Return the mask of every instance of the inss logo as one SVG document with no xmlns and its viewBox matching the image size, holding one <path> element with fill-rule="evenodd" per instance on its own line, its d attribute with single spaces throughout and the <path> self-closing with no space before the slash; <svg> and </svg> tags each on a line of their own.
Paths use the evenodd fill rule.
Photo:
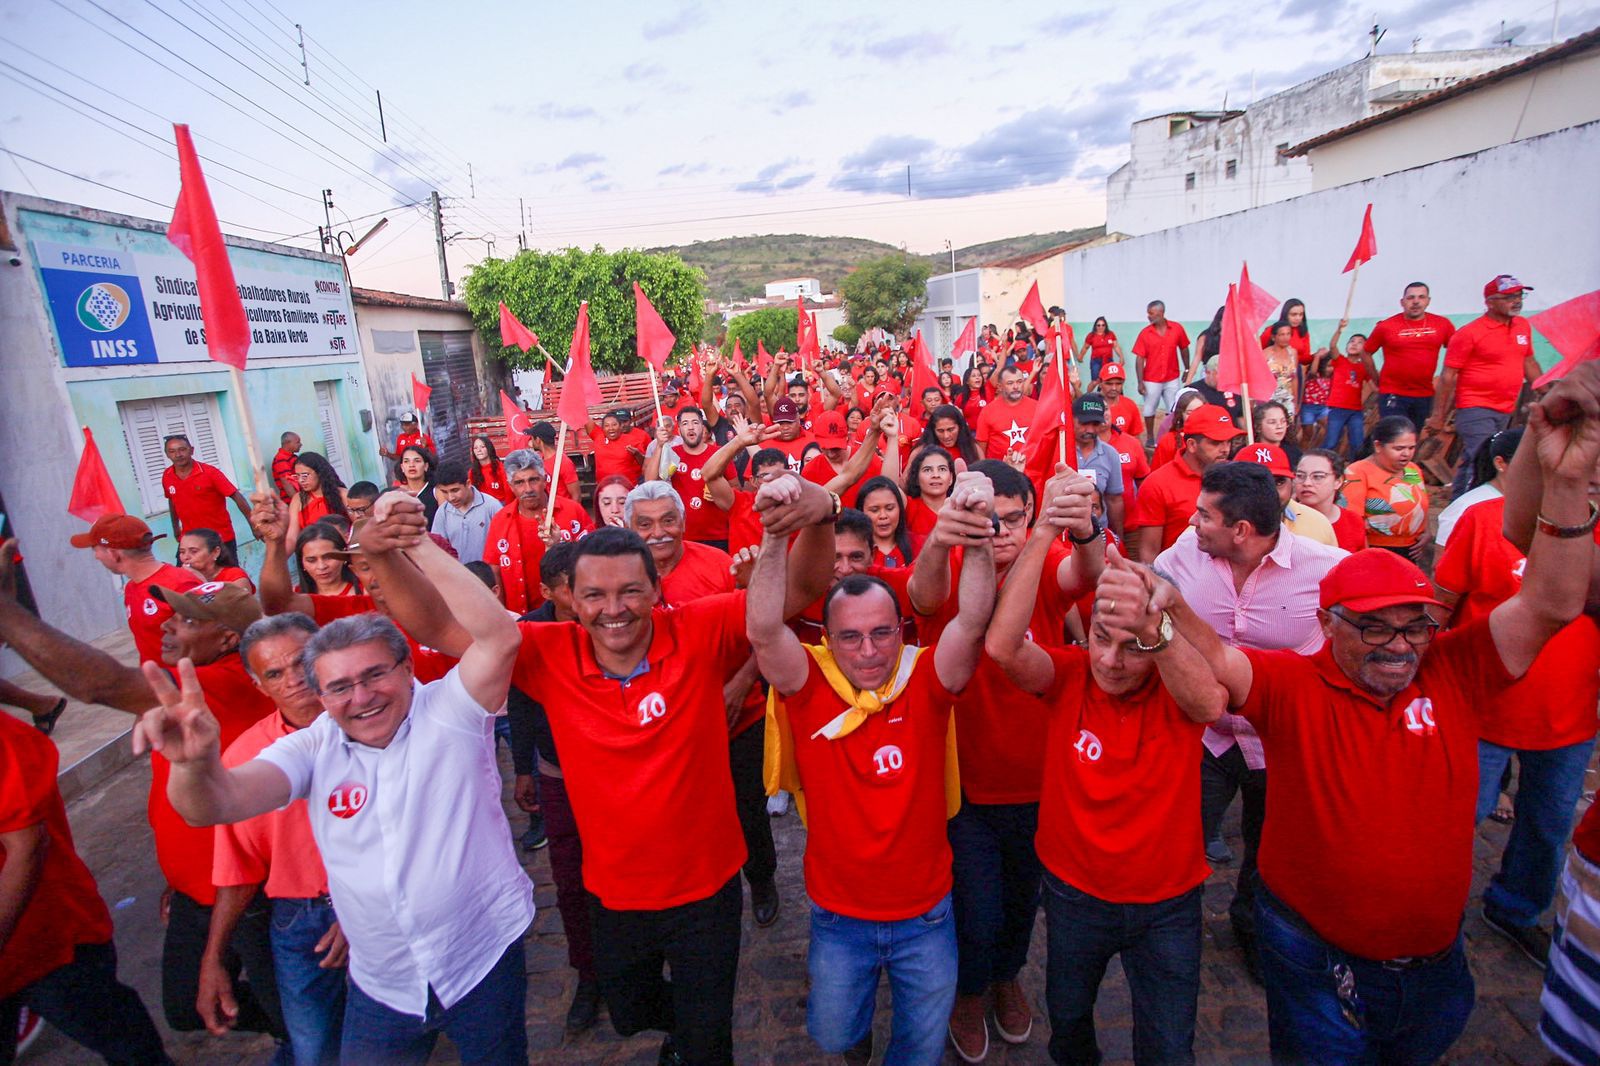
<svg viewBox="0 0 1600 1066">
<path fill-rule="evenodd" d="M 99 282 L 84 290 L 77 301 L 76 312 L 80 324 L 94 332 L 111 332 L 122 326 L 127 319 L 131 308 L 131 301 L 126 291 L 119 286 L 108 282 Z"/>
</svg>

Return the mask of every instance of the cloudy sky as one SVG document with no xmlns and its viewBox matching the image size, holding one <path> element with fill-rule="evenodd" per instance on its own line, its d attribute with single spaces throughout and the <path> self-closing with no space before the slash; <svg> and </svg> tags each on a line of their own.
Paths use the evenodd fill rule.
<svg viewBox="0 0 1600 1066">
<path fill-rule="evenodd" d="M 1241 105 L 1365 55 L 1373 0 L 1266 0 L 1248 7 L 1215 1 L 1103 3 L 811 3 L 790 8 L 729 2 L 566 3 L 256 0 L 0 0 L 0 187 L 164 220 L 177 188 L 169 124 L 190 122 L 227 231 L 313 247 L 323 214 L 319 190 L 332 188 L 334 228 L 358 235 L 382 216 L 389 226 L 349 262 L 356 284 L 437 295 L 432 217 L 416 204 L 435 188 L 443 195 L 452 277 L 488 252 L 514 253 L 520 231 L 534 248 L 647 246 L 742 234 L 798 232 L 869 237 L 925 252 L 1021 233 L 1103 223 L 1105 175 L 1126 160 L 1129 122 L 1170 110 Z M 1393 0 L 1377 12 L 1384 52 L 1491 46 L 1509 17 L 1519 44 L 1548 44 L 1558 7 L 1549 0 Z M 1567 0 L 1559 9 L 1561 39 L 1600 24 L 1598 0 Z"/>
</svg>

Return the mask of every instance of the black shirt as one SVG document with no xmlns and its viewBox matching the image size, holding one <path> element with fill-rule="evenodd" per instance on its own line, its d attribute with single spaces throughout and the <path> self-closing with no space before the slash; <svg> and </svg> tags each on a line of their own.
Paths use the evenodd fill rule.
<svg viewBox="0 0 1600 1066">
<path fill-rule="evenodd" d="M 507 710 L 511 735 L 510 745 L 515 775 L 530 776 L 535 773 L 538 757 L 552 765 L 559 766 L 559 759 L 544 707 L 513 684 L 508 691 Z M 520 616 L 519 621 L 532 622 L 553 622 L 557 620 L 553 603 L 548 601 L 537 608 Z"/>
</svg>

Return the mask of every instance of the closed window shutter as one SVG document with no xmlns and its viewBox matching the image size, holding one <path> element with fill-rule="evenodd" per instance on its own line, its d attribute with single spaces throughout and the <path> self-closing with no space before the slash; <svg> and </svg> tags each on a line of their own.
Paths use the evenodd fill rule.
<svg viewBox="0 0 1600 1066">
<path fill-rule="evenodd" d="M 342 425 L 337 412 L 337 381 L 315 381 L 314 386 L 324 456 L 346 484 L 350 483 L 351 473 L 346 459 Z"/>
<path fill-rule="evenodd" d="M 166 464 L 162 446 L 162 431 L 157 419 L 156 403 L 148 401 L 132 401 L 119 404 L 127 448 L 139 487 L 141 503 L 145 514 L 154 514 L 166 508 L 159 478 Z"/>
</svg>

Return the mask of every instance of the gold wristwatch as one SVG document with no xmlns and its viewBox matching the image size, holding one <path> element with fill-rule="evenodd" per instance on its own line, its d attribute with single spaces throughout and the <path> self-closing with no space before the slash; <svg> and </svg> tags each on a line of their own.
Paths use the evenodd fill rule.
<svg viewBox="0 0 1600 1066">
<path fill-rule="evenodd" d="M 1136 651 L 1149 654 L 1160 652 L 1169 646 L 1175 634 L 1175 626 L 1169 613 L 1162 610 L 1158 633 L 1159 640 L 1154 645 L 1145 645 L 1137 635 L 1133 638 Z"/>
</svg>

